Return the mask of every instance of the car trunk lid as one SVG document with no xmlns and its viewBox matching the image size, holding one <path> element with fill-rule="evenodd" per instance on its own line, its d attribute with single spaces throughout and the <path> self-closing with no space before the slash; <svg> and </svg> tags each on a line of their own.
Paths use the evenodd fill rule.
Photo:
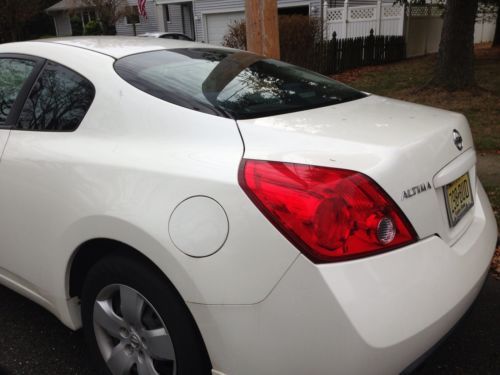
<svg viewBox="0 0 500 375">
<path fill-rule="evenodd" d="M 300 163 L 359 171 L 371 177 L 388 193 L 404 212 L 421 238 L 437 234 L 448 243 L 453 243 L 464 233 L 472 219 L 472 209 L 453 226 L 449 222 L 445 199 L 446 186 L 468 172 L 473 194 L 476 188 L 475 159 L 472 137 L 467 121 L 463 115 L 438 109 L 372 95 L 362 99 L 326 107 L 274 116 L 237 121 L 245 146 L 244 158 Z M 462 149 L 455 145 L 453 133 L 455 129 L 462 137 Z"/>
</svg>

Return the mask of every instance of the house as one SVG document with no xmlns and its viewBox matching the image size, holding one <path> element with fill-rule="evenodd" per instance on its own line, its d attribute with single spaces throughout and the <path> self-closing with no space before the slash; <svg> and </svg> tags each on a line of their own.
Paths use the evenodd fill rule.
<svg viewBox="0 0 500 375">
<path fill-rule="evenodd" d="M 81 35 L 85 24 L 92 20 L 97 20 L 98 16 L 93 8 L 88 6 L 88 2 L 81 0 L 63 0 L 44 10 L 53 17 L 57 36 L 62 36 Z M 136 34 L 158 31 L 157 12 L 156 10 L 157 6 L 155 0 L 147 0 L 146 4 L 147 18 L 139 16 L 137 8 L 137 0 L 124 0 L 123 3 L 131 7 L 135 14 L 123 18 L 117 22 L 115 26 L 118 35 L 134 35 L 134 29 Z"/>
<path fill-rule="evenodd" d="M 160 31 L 173 31 L 183 33 L 199 41 L 214 44 L 221 44 L 230 23 L 244 18 L 245 0 L 194 0 L 190 1 L 182 0 L 155 0 L 158 16 L 158 27 Z M 320 17 L 326 0 L 277 0 L 279 14 L 286 14 L 295 13 Z M 349 0 L 350 6 L 369 5 L 377 4 L 377 0 Z M 329 0 L 325 3 L 328 7 L 343 6 L 346 0 Z M 391 3 L 395 0 L 380 0 L 384 3 Z"/>
<path fill-rule="evenodd" d="M 156 0 L 158 17 L 158 26 L 160 31 L 170 31 L 181 32 L 192 37 L 198 41 L 214 44 L 221 44 L 230 23 L 244 18 L 244 14 L 245 0 L 194 0 L 190 1 L 174 0 Z M 296 13 L 314 16 L 320 16 L 322 0 L 278 0 L 277 2 L 280 13 Z"/>
<path fill-rule="evenodd" d="M 71 18 L 79 19 L 81 20 L 80 29 L 83 29 L 83 25 L 90 21 L 95 19 L 95 12 L 87 7 L 83 1 L 77 0 L 63 0 L 46 9 L 46 12 L 53 17 L 57 37 L 58 36 L 68 36 L 79 33 L 74 30 L 76 28 L 75 23 L 71 24 Z"/>
<path fill-rule="evenodd" d="M 245 0 L 146 0 L 147 18 L 139 17 L 125 17 L 116 23 L 117 35 L 132 35 L 141 33 L 159 31 L 178 32 L 183 33 L 198 41 L 214 44 L 221 44 L 228 29 L 228 25 L 233 22 L 244 18 Z M 46 10 L 53 16 L 58 36 L 74 35 L 70 19 L 75 20 L 75 15 L 80 18 L 83 24 L 96 17 L 95 12 L 85 7 L 83 0 L 63 0 Z M 320 17 L 325 0 L 277 0 L 279 14 L 289 14 L 294 13 Z M 367 5 L 375 5 L 378 0 L 349 0 L 350 6 Z M 330 7 L 343 6 L 345 0 L 329 0 L 325 3 Z M 137 0 L 127 0 L 128 5 L 137 8 Z M 385 3 L 391 2 L 395 0 L 381 0 Z"/>
<path fill-rule="evenodd" d="M 178 32 L 186 34 L 196 40 L 214 44 L 221 44 L 230 22 L 244 18 L 244 8 L 245 0 L 146 0 L 147 18 L 139 17 L 125 17 L 116 23 L 116 30 L 118 35 L 134 35 L 134 21 L 135 23 L 135 34 L 140 34 L 146 32 L 163 31 Z M 83 0 L 63 0 L 45 10 L 54 18 L 57 36 L 66 36 L 79 34 L 85 24 L 90 20 L 95 20 L 97 16 L 93 10 L 88 8 Z M 314 16 L 320 16 L 322 0 L 277 0 L 280 14 L 296 13 Z M 137 7 L 137 0 L 127 0 L 128 6 Z"/>
</svg>

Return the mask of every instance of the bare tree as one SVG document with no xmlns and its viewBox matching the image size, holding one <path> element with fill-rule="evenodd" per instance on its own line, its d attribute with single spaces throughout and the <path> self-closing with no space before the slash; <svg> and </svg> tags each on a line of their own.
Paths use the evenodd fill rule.
<svg viewBox="0 0 500 375">
<path fill-rule="evenodd" d="M 43 3 L 41 0 L 22 1 L 14 0 L 0 0 L 0 42 L 7 42 L 16 41 L 20 39 L 24 25 L 34 16 L 39 12 Z"/>
</svg>

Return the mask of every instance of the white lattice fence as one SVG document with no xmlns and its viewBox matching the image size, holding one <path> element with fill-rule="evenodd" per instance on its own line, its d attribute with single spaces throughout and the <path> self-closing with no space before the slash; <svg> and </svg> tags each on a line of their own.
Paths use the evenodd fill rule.
<svg viewBox="0 0 500 375">
<path fill-rule="evenodd" d="M 399 5 L 382 4 L 380 1 L 375 5 L 371 6 L 362 6 L 350 7 L 347 0 L 343 7 L 329 8 L 325 6 L 324 10 L 325 24 L 325 37 L 332 38 L 332 34 L 335 32 L 337 38 L 356 37 L 361 37 L 369 35 L 372 28 L 375 35 L 403 35 L 404 13 L 404 7 Z"/>
<path fill-rule="evenodd" d="M 443 20 L 443 7 L 438 5 L 416 5 L 406 6 L 384 4 L 379 0 L 376 5 L 351 7 L 348 0 L 346 0 L 343 7 L 329 8 L 325 4 L 324 11 L 325 25 L 324 29 L 326 38 L 331 39 L 334 32 L 336 33 L 336 38 L 364 37 L 369 35 L 372 28 L 375 35 L 406 35 L 407 56 L 417 56 L 437 52 L 439 44 Z M 493 38 L 496 25 L 495 19 L 480 13 L 475 26 L 475 43 L 490 42 Z"/>
<path fill-rule="evenodd" d="M 348 8 L 348 21 L 352 23 L 353 22 L 365 21 L 370 20 L 375 20 L 375 7 L 371 6 L 362 6 L 358 7 Z"/>
<path fill-rule="evenodd" d="M 343 35 L 344 29 L 344 23 L 345 15 L 344 8 L 327 8 L 325 14 L 325 29 L 326 37 L 330 39 L 334 32 L 338 36 Z"/>
<path fill-rule="evenodd" d="M 443 24 L 443 7 L 438 5 L 413 5 L 406 8 L 406 17 L 407 17 L 405 29 L 407 52 L 408 57 L 419 56 L 438 52 Z M 493 40 L 495 28 L 495 21 L 496 11 L 493 15 L 489 17 L 479 12 L 476 20 L 474 38 L 475 43 L 489 42 Z"/>
<path fill-rule="evenodd" d="M 406 16 L 411 16 L 412 18 L 419 17 L 427 17 L 431 16 L 436 17 L 440 17 L 443 15 L 444 9 L 442 6 L 435 4 L 431 4 L 427 5 L 418 5 L 410 6 L 406 8 Z"/>
</svg>

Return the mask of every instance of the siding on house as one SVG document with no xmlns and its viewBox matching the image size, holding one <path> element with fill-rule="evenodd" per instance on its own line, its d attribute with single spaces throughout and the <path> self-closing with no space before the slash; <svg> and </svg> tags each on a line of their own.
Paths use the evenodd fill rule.
<svg viewBox="0 0 500 375">
<path fill-rule="evenodd" d="M 244 12 L 244 0 L 195 0 L 194 3 L 195 28 L 196 40 L 207 42 L 208 39 L 207 32 L 206 18 L 208 14 L 225 13 Z M 278 0 L 278 7 L 297 6 L 310 6 L 310 16 L 320 16 L 322 0 Z M 312 9 L 314 6 L 314 12 Z"/>
<path fill-rule="evenodd" d="M 170 21 L 166 22 L 166 26 L 165 30 L 169 32 L 174 32 L 183 33 L 181 5 L 177 4 L 173 4 L 169 5 L 163 5 L 167 7 L 168 7 L 170 17 Z"/>
<path fill-rule="evenodd" d="M 147 19 L 140 17 L 140 23 L 136 25 L 136 29 L 137 35 L 148 32 L 155 32 L 159 30 L 157 19 L 157 13 L 155 0 L 146 0 Z M 130 36 L 134 35 L 133 28 L 133 24 L 126 24 L 126 18 L 123 18 L 116 23 L 116 27 L 117 35 L 126 35 Z M 127 0 L 130 6 L 137 6 L 137 0 Z"/>
</svg>

